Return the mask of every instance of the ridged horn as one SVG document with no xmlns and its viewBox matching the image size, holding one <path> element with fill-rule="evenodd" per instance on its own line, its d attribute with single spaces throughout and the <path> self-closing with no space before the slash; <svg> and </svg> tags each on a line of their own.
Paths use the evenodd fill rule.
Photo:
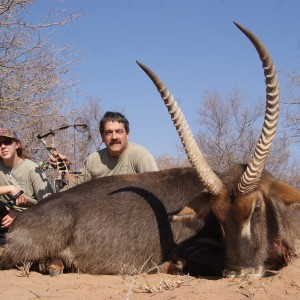
<svg viewBox="0 0 300 300">
<path fill-rule="evenodd" d="M 154 72 L 153 72 L 147 67 L 141 63 L 137 61 L 137 63 L 153 82 L 160 94 L 167 108 L 169 113 L 178 133 L 190 163 L 196 170 L 198 176 L 205 186 L 213 195 L 217 195 L 220 191 L 223 185 L 221 180 L 219 178 L 211 169 L 204 158 L 197 145 L 194 138 L 192 133 L 183 114 L 176 101 L 165 85 Z"/>
<path fill-rule="evenodd" d="M 251 32 L 239 24 L 235 22 L 233 23 L 245 34 L 255 47 L 259 55 L 264 71 L 266 86 L 266 107 L 263 127 L 260 138 L 256 147 L 253 158 L 249 163 L 238 184 L 236 192 L 239 194 L 243 194 L 255 189 L 258 185 L 267 159 L 269 154 L 272 142 L 274 138 L 279 116 L 279 99 L 280 101 L 279 85 L 276 71 L 270 55 L 260 40 Z"/>
</svg>

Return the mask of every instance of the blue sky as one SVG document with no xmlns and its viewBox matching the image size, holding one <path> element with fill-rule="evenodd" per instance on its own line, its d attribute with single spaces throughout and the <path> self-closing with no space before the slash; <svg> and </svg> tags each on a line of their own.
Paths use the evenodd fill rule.
<svg viewBox="0 0 300 300">
<path fill-rule="evenodd" d="M 144 145 L 156 156 L 165 154 L 177 155 L 176 145 L 180 142 L 177 133 L 155 87 L 134 61 L 139 60 L 150 68 L 163 80 L 178 102 L 193 131 L 197 131 L 197 111 L 201 106 L 205 92 L 215 90 L 225 95 L 237 87 L 248 103 L 257 103 L 259 98 L 265 96 L 265 88 L 262 67 L 254 48 L 244 35 L 232 23 L 236 21 L 255 33 L 264 43 L 272 57 L 278 71 L 299 70 L 300 42 L 300 0 L 251 0 L 247 1 L 237 0 L 206 0 L 108 0 L 65 0 L 60 2 L 60 7 L 72 10 L 83 10 L 84 16 L 65 28 L 54 31 L 51 37 L 58 45 L 65 44 L 73 46 L 74 50 L 82 51 L 83 62 L 76 71 L 81 80 L 79 87 L 80 95 L 73 95 L 77 103 L 82 103 L 90 96 L 99 98 L 103 111 L 110 110 L 123 111 L 129 120 L 131 128 L 131 141 Z M 39 14 L 49 9 L 54 1 L 40 0 Z M 283 80 L 281 86 L 284 98 Z"/>
</svg>

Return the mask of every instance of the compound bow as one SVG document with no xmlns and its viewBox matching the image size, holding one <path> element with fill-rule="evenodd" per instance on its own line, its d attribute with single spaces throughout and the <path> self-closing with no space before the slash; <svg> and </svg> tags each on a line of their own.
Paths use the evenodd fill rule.
<svg viewBox="0 0 300 300">
<path fill-rule="evenodd" d="M 74 124 L 65 124 L 59 127 L 51 129 L 49 131 L 42 133 L 38 134 L 37 137 L 43 144 L 48 151 L 52 154 L 53 154 L 53 152 L 57 150 L 54 139 L 56 133 L 59 131 L 67 129 L 71 127 L 74 127 L 77 131 L 82 132 L 86 132 L 89 128 L 87 124 L 81 120 L 79 120 L 81 121 Z M 57 162 L 58 177 L 55 181 L 55 188 L 56 192 L 60 191 L 66 184 L 67 183 L 64 179 L 64 175 L 68 173 L 69 173 L 69 169 L 65 161 L 58 157 Z M 43 163 L 42 169 L 46 169 L 46 168 Z"/>
</svg>

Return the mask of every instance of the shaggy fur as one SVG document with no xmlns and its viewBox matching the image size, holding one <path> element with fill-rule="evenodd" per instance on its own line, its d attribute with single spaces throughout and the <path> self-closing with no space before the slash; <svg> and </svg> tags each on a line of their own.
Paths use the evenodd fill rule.
<svg viewBox="0 0 300 300">
<path fill-rule="evenodd" d="M 162 266 L 161 270 L 175 270 L 197 275 L 221 275 L 224 270 L 226 274 L 240 274 L 249 269 L 256 273 L 268 266 L 280 267 L 286 263 L 299 236 L 300 220 L 299 206 L 300 192 L 286 184 L 274 179 L 271 175 L 264 173 L 259 187 L 253 192 L 240 196 L 234 195 L 234 188 L 246 166 L 237 165 L 226 174 L 220 174 L 224 184 L 224 191 L 217 197 L 208 197 L 193 168 L 177 168 L 150 173 L 104 177 L 84 183 L 69 190 L 51 196 L 17 216 L 7 235 L 7 241 L 0 258 L 0 268 L 10 268 L 24 261 L 40 261 L 49 258 L 60 259 L 67 265 L 86 273 L 97 274 L 132 274 L 146 271 L 165 262 L 170 262 Z M 184 207 L 196 202 L 198 198 L 196 207 L 187 211 L 195 211 L 195 215 L 181 222 L 169 222 Z M 241 235 L 246 223 L 247 235 Z M 56 259 L 55 274 L 59 273 Z"/>
</svg>

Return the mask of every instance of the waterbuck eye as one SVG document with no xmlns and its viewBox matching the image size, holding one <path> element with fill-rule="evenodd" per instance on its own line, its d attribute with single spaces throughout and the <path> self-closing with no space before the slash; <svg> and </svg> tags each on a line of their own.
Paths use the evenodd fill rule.
<svg viewBox="0 0 300 300">
<path fill-rule="evenodd" d="M 257 213 L 261 211 L 261 202 L 257 202 L 254 209 L 254 212 Z"/>
</svg>

